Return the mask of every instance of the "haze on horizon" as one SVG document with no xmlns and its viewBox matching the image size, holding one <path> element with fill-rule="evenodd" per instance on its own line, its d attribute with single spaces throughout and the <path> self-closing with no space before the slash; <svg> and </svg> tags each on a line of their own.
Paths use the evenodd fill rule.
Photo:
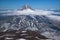
<svg viewBox="0 0 60 40">
<path fill-rule="evenodd" d="M 60 9 L 60 0 L 0 0 L 0 9 L 16 9 L 21 8 L 24 4 L 28 4 L 29 5 L 33 8 L 42 9 Z"/>
</svg>

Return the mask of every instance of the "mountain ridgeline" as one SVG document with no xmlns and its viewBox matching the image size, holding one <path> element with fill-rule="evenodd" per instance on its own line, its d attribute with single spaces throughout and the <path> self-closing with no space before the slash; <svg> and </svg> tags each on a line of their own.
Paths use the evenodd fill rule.
<svg viewBox="0 0 60 40">
<path fill-rule="evenodd" d="M 20 15 L 18 16 L 5 16 L 3 17 L 7 19 L 2 20 L 4 19 L 0 19 L 1 20 L 0 23 L 0 31 L 12 29 L 15 30 L 22 29 L 26 30 L 30 30 L 34 31 L 32 30 L 36 31 L 34 30 L 39 31 L 44 31 L 42 30 L 46 31 L 51 30 L 52 32 L 52 28 L 54 30 L 58 30 L 59 32 L 60 28 L 58 27 L 60 22 L 57 21 L 58 22 L 58 26 L 56 22 L 55 24 L 56 21 L 50 20 L 50 19 L 43 15 L 39 16 L 40 15 L 33 15 L 35 16 L 31 15 Z"/>
</svg>

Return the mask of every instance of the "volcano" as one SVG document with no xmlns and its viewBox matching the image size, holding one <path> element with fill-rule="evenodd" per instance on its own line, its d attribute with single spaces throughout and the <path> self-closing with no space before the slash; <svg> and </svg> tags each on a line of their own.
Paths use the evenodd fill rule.
<svg viewBox="0 0 60 40">
<path fill-rule="evenodd" d="M 24 5 L 21 9 L 17 9 L 18 13 L 33 13 L 34 11 L 30 6 L 26 5 Z"/>
<path fill-rule="evenodd" d="M 16 11 L 9 13 L 6 14 L 5 12 L 5 15 L 1 15 L 0 18 L 1 16 L 0 23 L 0 32 L 4 32 L 4 34 L 7 30 L 8 31 L 20 30 L 20 29 L 24 30 L 28 31 L 27 30 L 39 32 L 39 34 L 46 36 L 48 38 L 55 39 L 55 40 L 59 39 L 60 36 L 59 33 L 60 35 L 60 21 L 54 20 L 49 18 L 48 16 L 51 16 L 51 12 L 50 11 L 38 10 L 33 9 L 35 10 L 33 10 L 30 6 L 26 5 L 24 5 L 21 9 L 17 9 Z M 56 34 L 56 32 L 57 32 L 57 33 Z M 56 39 L 56 37 L 57 37 L 57 38 Z M 58 36 L 58 35 L 59 35 L 59 36 Z"/>
<path fill-rule="evenodd" d="M 20 9 L 16 9 L 19 10 L 24 10 L 28 9 L 32 10 L 32 8 L 28 5 L 27 4 L 25 5 Z"/>
</svg>

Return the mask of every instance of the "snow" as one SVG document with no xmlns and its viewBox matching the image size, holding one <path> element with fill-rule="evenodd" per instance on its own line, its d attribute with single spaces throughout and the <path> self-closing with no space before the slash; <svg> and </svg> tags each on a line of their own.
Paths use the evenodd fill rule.
<svg viewBox="0 0 60 40">
<path fill-rule="evenodd" d="M 27 40 L 23 38 L 19 38 L 21 39 L 16 39 L 19 40 Z"/>
<path fill-rule="evenodd" d="M 10 39 L 14 39 L 12 38 L 8 38 L 8 37 L 5 39 L 9 40 Z"/>
<path fill-rule="evenodd" d="M 25 33 L 27 31 L 22 31 L 22 33 Z"/>
<path fill-rule="evenodd" d="M 39 29 L 35 27 L 34 27 L 27 27 L 26 30 L 30 30 L 35 31 Z"/>
</svg>

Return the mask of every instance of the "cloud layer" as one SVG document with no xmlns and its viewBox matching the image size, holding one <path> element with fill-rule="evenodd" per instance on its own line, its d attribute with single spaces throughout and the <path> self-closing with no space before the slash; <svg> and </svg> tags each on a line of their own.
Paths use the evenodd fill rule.
<svg viewBox="0 0 60 40">
<path fill-rule="evenodd" d="M 18 10 L 10 11 L 12 10 L 4 11 L 0 11 L 0 14 L 1 12 L 3 16 L 8 16 L 11 15 L 9 16 L 14 15 L 44 15 L 51 19 L 56 20 L 60 20 L 60 16 L 53 15 L 51 14 L 56 14 L 60 15 L 60 12 L 49 11 L 45 10 L 37 10 L 25 9 L 26 10 L 22 10 L 16 11 Z"/>
</svg>

